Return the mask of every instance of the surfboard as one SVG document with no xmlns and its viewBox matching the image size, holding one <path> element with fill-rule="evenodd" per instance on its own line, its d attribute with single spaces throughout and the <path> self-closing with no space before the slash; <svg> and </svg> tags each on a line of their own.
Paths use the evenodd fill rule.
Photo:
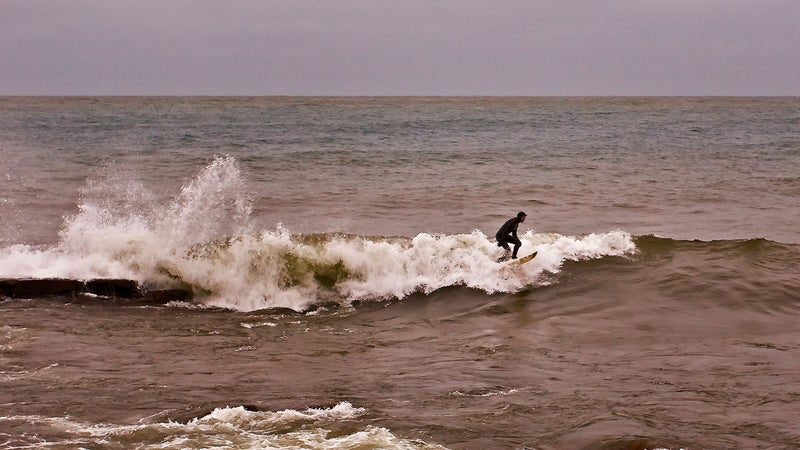
<svg viewBox="0 0 800 450">
<path fill-rule="evenodd" d="M 509 266 L 518 266 L 523 264 L 533 259 L 538 253 L 539 252 L 534 252 L 534 253 L 518 259 L 512 260 L 506 264 Z"/>
</svg>

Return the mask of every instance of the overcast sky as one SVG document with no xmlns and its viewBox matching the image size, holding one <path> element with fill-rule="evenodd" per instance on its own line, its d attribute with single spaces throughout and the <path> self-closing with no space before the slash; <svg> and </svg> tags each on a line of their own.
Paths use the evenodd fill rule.
<svg viewBox="0 0 800 450">
<path fill-rule="evenodd" d="M 0 95 L 791 95 L 800 96 L 800 0 L 261 0 L 0 0 Z"/>
</svg>

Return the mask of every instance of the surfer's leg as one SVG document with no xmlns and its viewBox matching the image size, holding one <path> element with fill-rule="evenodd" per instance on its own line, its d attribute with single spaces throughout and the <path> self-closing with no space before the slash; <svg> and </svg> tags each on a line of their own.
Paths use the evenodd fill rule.
<svg viewBox="0 0 800 450">
<path fill-rule="evenodd" d="M 522 245 L 520 240 L 513 237 L 514 236 L 509 236 L 509 241 L 513 243 L 514 245 L 514 249 L 511 258 L 516 260 L 518 251 L 521 246 Z"/>
<path fill-rule="evenodd" d="M 511 250 L 508 244 L 508 242 L 506 242 L 507 237 L 506 239 L 498 240 L 497 244 L 498 246 L 503 248 L 507 251 L 509 251 Z"/>
<path fill-rule="evenodd" d="M 504 251 L 504 252 L 496 262 L 500 262 L 504 261 L 508 259 L 511 252 L 511 250 L 508 244 L 505 239 L 500 239 L 502 240 L 498 240 L 497 245 L 505 250 Z"/>
</svg>

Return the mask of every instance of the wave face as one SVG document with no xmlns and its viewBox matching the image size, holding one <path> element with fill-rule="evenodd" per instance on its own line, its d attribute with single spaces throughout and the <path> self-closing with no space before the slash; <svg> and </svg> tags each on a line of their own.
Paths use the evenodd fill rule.
<svg viewBox="0 0 800 450">
<path fill-rule="evenodd" d="M 639 252 L 633 260 L 643 280 L 636 285 L 643 291 L 680 300 L 689 308 L 699 308 L 701 304 L 721 306 L 728 312 L 743 309 L 774 315 L 793 314 L 800 312 L 800 293 L 797 276 L 800 271 L 800 246 L 793 244 L 784 244 L 762 239 L 722 240 L 709 241 L 689 240 L 677 240 L 652 236 L 641 236 L 634 239 Z"/>
</svg>

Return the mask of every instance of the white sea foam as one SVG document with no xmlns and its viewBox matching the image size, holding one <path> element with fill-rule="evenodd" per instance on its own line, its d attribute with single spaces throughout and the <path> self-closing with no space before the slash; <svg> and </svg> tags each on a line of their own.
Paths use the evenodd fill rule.
<svg viewBox="0 0 800 450">
<path fill-rule="evenodd" d="M 107 277 L 135 279 L 146 287 L 192 287 L 199 303 L 247 311 L 272 307 L 288 307 L 298 310 L 320 301 L 343 302 L 403 298 L 416 292 L 429 293 L 448 286 L 464 286 L 489 292 L 514 292 L 528 286 L 546 283 L 546 273 L 556 273 L 565 261 L 623 255 L 636 249 L 630 234 L 619 230 L 578 237 L 528 232 L 520 236 L 524 244 L 519 256 L 538 251 L 536 259 L 516 268 L 494 262 L 502 251 L 480 231 L 453 235 L 421 233 L 412 238 L 367 237 L 343 234 L 295 235 L 282 227 L 255 232 L 250 220 L 250 204 L 237 162 L 231 158 L 216 158 L 170 202 L 158 203 L 136 183 L 92 182 L 86 189 L 78 214 L 67 219 L 58 245 L 46 249 L 17 244 L 0 250 L 0 278 L 31 278 L 60 277 L 83 279 Z"/>
<path fill-rule="evenodd" d="M 125 446 L 165 449 L 204 448 L 226 448 L 259 449 L 304 448 L 315 449 L 348 448 L 433 449 L 441 449 L 445 447 L 397 437 L 386 428 L 365 425 L 347 433 L 331 433 L 329 429 L 362 416 L 366 411 L 347 402 L 342 402 L 330 408 L 309 408 L 304 410 L 260 411 L 251 411 L 241 407 L 219 407 L 207 415 L 182 423 L 171 421 L 145 424 L 123 425 L 102 423 L 96 424 L 82 423 L 69 418 L 33 416 L 0 416 L 0 424 L 11 426 L 17 423 L 24 423 L 52 429 L 48 435 L 62 435 L 59 439 L 48 442 L 34 441 L 31 446 L 43 445 L 56 446 L 62 445 L 89 446 L 100 443 Z"/>
<path fill-rule="evenodd" d="M 104 277 L 129 278 L 145 283 L 168 283 L 169 277 L 161 265 L 183 256 L 190 245 L 246 232 L 250 211 L 250 204 L 237 162 L 233 158 L 225 157 L 215 159 L 171 201 L 162 203 L 155 200 L 156 196 L 134 181 L 115 178 L 112 174 L 90 181 L 83 191 L 78 213 L 67 218 L 61 231 L 59 245 L 43 248 L 20 244 L 0 249 L 0 277 L 15 278 L 35 278 L 58 277 L 85 279 Z"/>
</svg>

